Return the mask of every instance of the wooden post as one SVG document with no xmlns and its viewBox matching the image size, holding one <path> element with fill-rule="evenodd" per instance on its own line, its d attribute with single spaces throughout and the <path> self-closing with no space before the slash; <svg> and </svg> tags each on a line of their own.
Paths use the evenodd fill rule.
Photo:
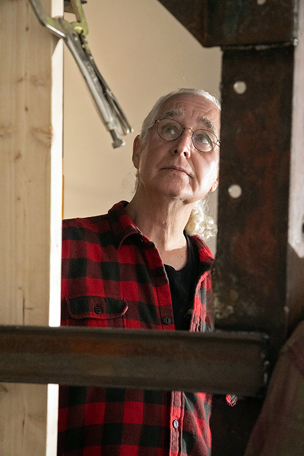
<svg viewBox="0 0 304 456">
<path fill-rule="evenodd" d="M 37 325 L 59 325 L 60 291 L 61 176 L 62 136 L 62 44 L 39 24 L 27 0 L 12 1 L 2 0 L 0 4 L 1 53 L 0 86 L 1 93 L 0 113 L 0 202 L 0 274 L 1 278 L 0 297 L 1 301 L 0 324 Z M 57 390 L 55 385 L 0 384 L 0 454 L 12 456 L 56 455 Z M 62 14 L 63 2 L 59 0 L 46 0 L 41 3 L 50 14 Z"/>
</svg>

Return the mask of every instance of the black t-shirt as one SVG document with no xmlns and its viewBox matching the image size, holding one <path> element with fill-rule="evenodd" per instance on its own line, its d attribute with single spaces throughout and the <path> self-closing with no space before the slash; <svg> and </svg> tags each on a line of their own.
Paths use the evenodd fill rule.
<svg viewBox="0 0 304 456">
<path fill-rule="evenodd" d="M 193 306 L 193 299 L 198 276 L 199 254 L 197 249 L 193 245 L 189 236 L 186 234 L 187 246 L 187 256 L 188 254 L 187 264 L 182 269 L 177 271 L 172 267 L 166 264 L 165 267 L 169 281 L 172 299 L 174 317 L 176 330 L 189 330 L 190 325 L 191 313 L 189 311 Z"/>
</svg>

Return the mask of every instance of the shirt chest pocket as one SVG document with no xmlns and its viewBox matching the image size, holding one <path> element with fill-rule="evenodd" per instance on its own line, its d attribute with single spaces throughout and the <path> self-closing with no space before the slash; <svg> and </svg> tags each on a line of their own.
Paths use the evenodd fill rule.
<svg viewBox="0 0 304 456">
<path fill-rule="evenodd" d="M 73 326 L 107 327 L 122 328 L 125 326 L 125 314 L 128 308 L 128 305 L 126 301 L 112 298 L 106 298 L 95 296 L 83 296 L 67 299 L 66 300 L 67 309 L 69 317 L 69 324 Z"/>
</svg>

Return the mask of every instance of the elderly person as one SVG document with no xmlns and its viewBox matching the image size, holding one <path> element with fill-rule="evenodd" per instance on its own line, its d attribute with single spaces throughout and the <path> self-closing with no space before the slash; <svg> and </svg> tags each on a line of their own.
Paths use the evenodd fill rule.
<svg viewBox="0 0 304 456">
<path fill-rule="evenodd" d="M 121 202 L 113 206 L 106 215 L 65 221 L 63 228 L 62 291 L 62 325 L 169 330 L 208 331 L 212 327 L 208 312 L 211 289 L 210 271 L 213 259 L 210 251 L 200 236 L 192 235 L 195 225 L 195 214 L 201 201 L 209 191 L 214 191 L 218 183 L 220 111 L 217 100 L 203 90 L 182 89 L 160 98 L 144 122 L 141 134 L 134 139 L 133 163 L 137 171 L 137 185 L 135 194 L 130 203 Z M 181 455 L 206 456 L 211 454 L 211 438 L 209 424 L 212 397 L 205 393 L 170 392 L 109 388 L 61 387 L 60 394 L 58 456 L 176 456 Z"/>
</svg>

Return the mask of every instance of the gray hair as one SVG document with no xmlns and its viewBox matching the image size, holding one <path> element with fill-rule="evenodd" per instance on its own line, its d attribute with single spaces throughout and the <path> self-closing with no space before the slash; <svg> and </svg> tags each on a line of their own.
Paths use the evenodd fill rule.
<svg viewBox="0 0 304 456">
<path fill-rule="evenodd" d="M 214 103 L 220 110 L 221 108 L 219 101 L 213 96 L 210 93 L 200 89 L 184 88 L 178 89 L 180 90 L 173 91 L 159 98 L 143 122 L 141 132 L 139 138 L 142 144 L 144 143 L 147 137 L 148 131 L 154 121 L 158 115 L 160 108 L 165 102 L 167 100 L 173 96 L 178 94 L 187 93 L 201 96 L 208 99 Z"/>
<path fill-rule="evenodd" d="M 208 213 L 207 201 L 206 197 L 196 202 L 185 228 L 186 232 L 190 235 L 198 235 L 205 240 L 216 235 L 217 230 L 215 222 Z M 172 92 L 159 98 L 143 122 L 141 132 L 139 138 L 142 144 L 145 143 L 149 129 L 156 118 L 163 103 L 168 99 L 177 94 L 187 93 L 201 96 L 210 100 L 221 110 L 221 107 L 219 101 L 209 93 L 203 90 L 188 88 L 183 88 Z"/>
<path fill-rule="evenodd" d="M 191 212 L 190 216 L 187 223 L 185 227 L 185 231 L 190 235 L 197 235 L 205 240 L 209 239 L 217 234 L 217 227 L 213 218 L 209 215 L 208 200 L 208 195 L 206 197 L 196 202 L 194 207 Z"/>
</svg>

